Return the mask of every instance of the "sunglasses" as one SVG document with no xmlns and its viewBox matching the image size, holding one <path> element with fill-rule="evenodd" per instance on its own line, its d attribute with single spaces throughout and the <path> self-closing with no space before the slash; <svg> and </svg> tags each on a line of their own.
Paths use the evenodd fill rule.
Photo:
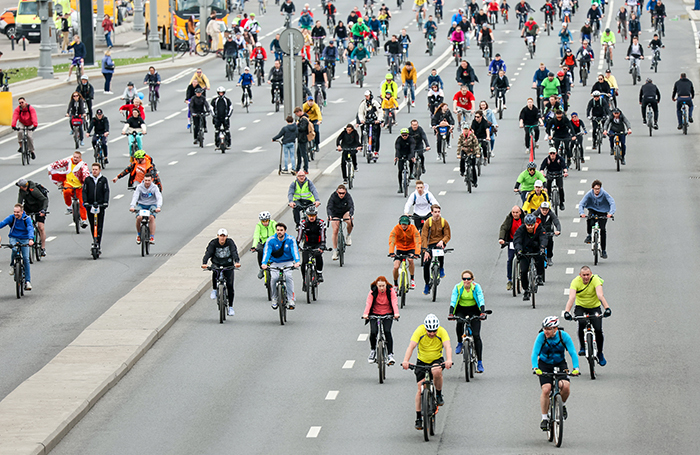
<svg viewBox="0 0 700 455">
<path fill-rule="evenodd" d="M 347 194 L 345 193 L 347 192 L 338 192 L 337 194 L 342 196 L 343 195 Z"/>
<path fill-rule="evenodd" d="M 462 280 L 465 281 L 469 281 L 473 280 L 473 277 L 463 277 Z"/>
<path fill-rule="evenodd" d="M 432 331 L 426 330 L 427 333 L 432 334 L 434 334 L 438 331 Z"/>
<path fill-rule="evenodd" d="M 409 135 L 407 134 L 401 134 L 402 137 L 406 137 Z"/>
</svg>

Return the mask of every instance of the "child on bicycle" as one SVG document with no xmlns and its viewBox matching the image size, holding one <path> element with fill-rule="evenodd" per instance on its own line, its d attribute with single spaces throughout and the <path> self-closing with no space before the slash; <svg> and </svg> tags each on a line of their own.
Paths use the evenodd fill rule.
<svg viewBox="0 0 700 455">
<path fill-rule="evenodd" d="M 130 154 L 131 155 L 132 145 L 135 139 L 137 142 L 137 150 L 143 150 L 142 135 L 147 134 L 147 127 L 145 122 L 141 116 L 138 108 L 134 108 L 131 112 L 131 116 L 127 120 L 122 131 L 122 135 L 128 135 L 128 143 Z M 131 135 L 136 132 L 136 136 Z"/>
<path fill-rule="evenodd" d="M 251 88 L 253 83 L 253 77 L 248 66 L 244 68 L 244 73 L 240 75 L 239 80 L 237 85 L 242 87 L 243 92 L 241 100 L 241 104 L 244 105 L 245 92 L 247 92 L 250 104 L 254 103 L 253 102 L 252 97 L 252 92 Z"/>
<path fill-rule="evenodd" d="M 381 106 L 384 112 L 384 125 L 388 128 L 389 124 L 390 120 L 392 125 L 396 123 L 395 112 L 398 107 L 398 103 L 390 91 L 387 91 L 383 100 Z"/>
</svg>

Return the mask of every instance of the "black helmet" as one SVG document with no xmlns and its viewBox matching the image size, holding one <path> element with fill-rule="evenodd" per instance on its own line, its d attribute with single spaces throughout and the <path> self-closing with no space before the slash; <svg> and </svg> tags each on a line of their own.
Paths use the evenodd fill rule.
<svg viewBox="0 0 700 455">
<path fill-rule="evenodd" d="M 307 217 L 313 216 L 317 216 L 318 212 L 315 206 L 313 205 L 306 209 L 305 213 Z"/>
<path fill-rule="evenodd" d="M 537 167 L 536 163 L 534 162 L 529 162 L 527 166 L 527 169 L 536 169 Z"/>
<path fill-rule="evenodd" d="M 194 91 L 196 93 L 203 93 L 204 91 L 201 87 L 197 87 Z"/>
</svg>

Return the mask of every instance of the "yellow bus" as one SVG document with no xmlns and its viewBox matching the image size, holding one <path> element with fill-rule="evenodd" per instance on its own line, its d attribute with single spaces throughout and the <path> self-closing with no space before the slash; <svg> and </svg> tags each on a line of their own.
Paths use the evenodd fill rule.
<svg viewBox="0 0 700 455">
<path fill-rule="evenodd" d="M 170 47 L 170 35 L 171 27 L 174 26 L 174 35 L 176 41 L 181 40 L 187 41 L 188 39 L 186 28 L 186 23 L 191 16 L 195 16 L 194 17 L 196 27 L 199 22 L 199 0 L 174 0 L 175 10 L 175 16 L 171 19 L 170 10 L 170 0 L 157 0 L 158 18 L 157 26 L 162 48 Z M 215 12 L 218 19 L 222 20 L 228 24 L 228 13 L 229 0 L 213 0 L 210 4 L 209 8 Z M 145 2 L 145 16 L 147 35 L 150 28 L 150 2 L 155 0 L 149 0 Z"/>
</svg>

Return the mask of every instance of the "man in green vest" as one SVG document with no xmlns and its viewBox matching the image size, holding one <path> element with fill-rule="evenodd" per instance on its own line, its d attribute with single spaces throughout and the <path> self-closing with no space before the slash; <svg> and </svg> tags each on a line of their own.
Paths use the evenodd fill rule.
<svg viewBox="0 0 700 455">
<path fill-rule="evenodd" d="M 288 191 L 288 204 L 293 210 L 293 216 L 297 228 L 300 222 L 300 212 L 313 204 L 317 207 L 320 205 L 320 198 L 314 184 L 306 178 L 306 173 L 301 169 L 296 173 L 296 178 L 291 184 Z"/>
</svg>

